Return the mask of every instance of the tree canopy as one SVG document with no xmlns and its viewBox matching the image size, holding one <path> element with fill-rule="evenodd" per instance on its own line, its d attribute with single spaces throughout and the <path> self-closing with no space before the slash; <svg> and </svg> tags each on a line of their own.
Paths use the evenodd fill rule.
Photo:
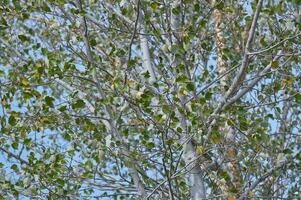
<svg viewBox="0 0 301 200">
<path fill-rule="evenodd" d="M 301 122 L 301 89 L 301 0 L 253 0 L 247 1 L 219 0 L 78 0 L 74 1 L 60 0 L 0 0 L 0 7 L 0 170 L 0 199 L 190 199 L 194 200 L 209 199 L 301 199 L 301 153 Z"/>
</svg>

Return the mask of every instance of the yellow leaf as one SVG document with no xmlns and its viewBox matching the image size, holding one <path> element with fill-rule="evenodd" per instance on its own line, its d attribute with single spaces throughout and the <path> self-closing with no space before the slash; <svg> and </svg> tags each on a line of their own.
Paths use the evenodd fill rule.
<svg viewBox="0 0 301 200">
<path fill-rule="evenodd" d="M 202 145 L 198 145 L 196 150 L 197 154 L 198 155 L 202 155 L 204 152 L 204 147 Z"/>
<path fill-rule="evenodd" d="M 127 79 L 128 86 L 130 86 L 130 87 L 134 85 L 134 81 L 129 79 L 128 81 Z"/>
<path fill-rule="evenodd" d="M 179 91 L 180 96 L 186 96 L 188 93 L 185 89 L 181 88 Z"/>
<path fill-rule="evenodd" d="M 23 77 L 21 79 L 21 83 L 25 86 L 29 86 L 29 82 L 28 79 L 27 79 Z"/>
<path fill-rule="evenodd" d="M 278 61 L 272 61 L 271 66 L 272 69 L 276 69 L 277 68 L 279 64 Z"/>
<path fill-rule="evenodd" d="M 26 137 L 26 133 L 23 129 L 20 133 L 22 139 L 25 139 Z"/>
<path fill-rule="evenodd" d="M 236 198 L 234 196 L 230 195 L 229 195 L 227 199 L 230 200 L 236 200 Z"/>
<path fill-rule="evenodd" d="M 7 102 L 5 98 L 2 99 L 2 104 L 3 106 L 7 105 Z"/>
</svg>

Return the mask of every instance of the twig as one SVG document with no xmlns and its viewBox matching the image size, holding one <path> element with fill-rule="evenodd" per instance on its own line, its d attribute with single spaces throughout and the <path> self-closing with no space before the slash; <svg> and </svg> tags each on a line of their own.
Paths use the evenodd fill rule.
<svg viewBox="0 0 301 200">
<path fill-rule="evenodd" d="M 290 37 L 287 38 L 279 42 L 274 45 L 272 45 L 272 46 L 265 49 L 254 52 L 249 52 L 248 55 L 255 55 L 263 53 L 268 51 L 274 48 L 287 41 L 291 39 L 293 39 L 297 37 L 301 36 L 301 33 L 300 32 L 294 36 Z"/>
<path fill-rule="evenodd" d="M 251 27 L 249 33 L 247 41 L 245 46 L 245 50 L 241 66 L 238 73 L 235 77 L 233 82 L 228 90 L 225 95 L 223 99 L 214 111 L 212 115 L 215 115 L 222 110 L 227 100 L 232 94 L 239 85 L 238 85 L 244 77 L 246 69 L 247 69 L 249 60 L 249 56 L 248 52 L 255 33 L 255 30 L 256 26 L 260 11 L 261 11 L 263 0 L 259 0 L 257 6 L 253 19 Z M 210 122 L 210 124 L 212 120 L 213 122 L 213 118 L 209 120 Z"/>
<path fill-rule="evenodd" d="M 137 9 L 136 13 L 137 11 L 137 16 L 135 21 L 134 30 L 132 37 L 130 42 L 129 49 L 128 61 L 132 60 L 131 59 L 132 45 L 137 31 L 138 21 L 139 23 L 140 9 L 140 0 L 138 0 L 137 5 Z"/>
<path fill-rule="evenodd" d="M 291 159 L 284 162 L 282 164 L 271 169 L 267 172 L 265 173 L 261 176 L 247 189 L 245 191 L 238 199 L 238 200 L 242 200 L 247 197 L 248 193 L 257 187 L 257 185 L 264 181 L 267 178 L 275 171 L 282 168 L 283 167 L 293 161 L 296 156 L 301 152 L 299 151 L 296 155 L 291 158 Z"/>
</svg>

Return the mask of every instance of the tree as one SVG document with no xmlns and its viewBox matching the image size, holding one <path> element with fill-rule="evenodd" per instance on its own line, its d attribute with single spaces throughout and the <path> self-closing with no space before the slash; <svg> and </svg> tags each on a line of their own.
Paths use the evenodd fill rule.
<svg viewBox="0 0 301 200">
<path fill-rule="evenodd" d="M 281 1 L 235 1 L 197 0 L 151 1 L 142 0 L 86 1 L 15 1 L 5 0 L 1 2 L 0 37 L 0 72 L 1 124 L 0 163 L 1 171 L 0 192 L 1 198 L 48 199 L 184 199 L 293 199 L 300 198 L 300 131 L 301 96 L 300 91 L 300 27 L 301 5 L 299 0 Z"/>
</svg>

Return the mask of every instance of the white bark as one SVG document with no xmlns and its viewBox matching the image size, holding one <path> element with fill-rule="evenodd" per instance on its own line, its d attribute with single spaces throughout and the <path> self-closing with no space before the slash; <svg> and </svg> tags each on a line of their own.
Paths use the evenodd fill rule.
<svg viewBox="0 0 301 200">
<path fill-rule="evenodd" d="M 216 115 L 224 106 L 226 102 L 229 98 L 235 91 L 235 90 L 239 89 L 240 85 L 242 82 L 245 76 L 246 72 L 249 62 L 249 49 L 251 45 L 255 32 L 257 21 L 262 7 L 263 1 L 264 0 L 259 0 L 257 4 L 256 10 L 254 14 L 250 30 L 249 32 L 247 41 L 245 47 L 244 54 L 240 68 L 231 85 L 227 92 L 225 94 L 223 99 L 218 105 L 216 109 L 214 110 L 213 115 Z"/>
<path fill-rule="evenodd" d="M 140 35 L 139 33 L 140 44 L 142 56 L 142 62 L 143 68 L 144 68 L 148 71 L 150 75 L 150 80 L 149 78 L 150 83 L 154 83 L 156 80 L 156 78 L 154 70 L 152 64 L 149 50 L 148 41 L 147 37 L 145 33 L 147 33 L 145 24 L 143 11 L 139 11 L 140 13 L 139 19 Z"/>
<path fill-rule="evenodd" d="M 196 148 L 193 144 L 191 140 L 189 140 L 185 145 L 184 151 L 183 158 L 186 164 L 191 162 L 195 160 L 193 164 L 188 168 L 188 178 L 187 182 L 190 188 L 190 192 L 191 198 L 193 200 L 197 200 L 206 199 L 206 191 L 205 184 L 203 178 L 203 171 L 202 171 L 199 163 L 198 162 L 199 160 L 196 152 Z M 172 31 L 174 32 L 174 36 L 178 38 L 177 32 L 179 28 L 180 22 L 180 14 L 179 16 L 172 14 L 171 17 L 171 23 Z M 181 141 L 185 141 L 189 137 L 189 133 L 187 133 L 187 122 L 185 116 L 181 115 L 180 113 L 181 119 L 181 127 L 183 131 Z M 172 9 L 182 5 L 180 0 L 177 0 L 172 3 L 171 7 Z M 181 59 L 176 57 L 174 58 L 175 62 L 174 63 L 175 67 L 179 64 L 180 60 Z M 186 102 L 184 97 L 182 97 L 181 100 L 182 105 L 185 106 L 185 102 Z M 174 38 L 174 43 L 178 42 L 176 38 Z M 175 84 L 175 88 L 177 91 L 177 87 Z"/>
<path fill-rule="evenodd" d="M 115 120 L 113 116 L 113 112 L 109 105 L 105 105 L 105 111 L 108 116 L 109 122 L 102 120 L 105 125 L 112 135 L 122 142 L 122 145 L 120 151 L 125 154 L 124 160 L 130 164 L 126 164 L 127 168 L 128 166 L 129 173 L 133 179 L 135 185 L 137 189 L 138 193 L 141 198 L 144 198 L 146 194 L 145 188 L 143 183 L 136 168 L 136 164 L 135 160 L 131 158 L 130 153 L 128 148 L 123 142 L 123 137 L 119 132 L 116 125 Z M 82 23 L 84 27 L 83 33 L 86 52 L 89 62 L 94 63 L 90 46 L 89 41 L 87 29 L 87 25 L 85 17 L 82 17 Z M 96 74 L 92 77 L 97 84 L 98 94 L 101 99 L 103 99 L 104 95 L 102 91 L 102 89 L 97 79 L 97 78 Z M 114 8 L 109 4 L 106 3 L 107 7 L 108 6 L 116 12 Z M 124 19 L 125 20 L 128 18 Z"/>
<path fill-rule="evenodd" d="M 206 191 L 204 182 L 203 177 L 204 175 L 199 165 L 198 160 L 199 159 L 195 159 L 199 156 L 196 153 L 194 145 L 190 142 L 188 142 L 185 146 L 183 157 L 186 164 L 188 163 L 195 162 L 195 163 L 190 165 L 187 170 L 189 171 L 188 174 L 188 178 L 187 182 L 189 183 L 190 189 L 191 199 L 194 200 L 198 200 L 205 199 L 206 197 Z"/>
<path fill-rule="evenodd" d="M 225 103 L 223 107 L 223 108 L 228 106 L 232 104 L 242 97 L 243 96 L 253 88 L 264 76 L 271 68 L 272 67 L 272 63 L 276 61 L 281 57 L 282 51 L 280 50 L 275 57 L 271 63 L 267 66 L 257 75 L 255 79 L 254 79 L 243 89 L 238 92 L 235 96 L 231 98 L 227 101 Z"/>
<path fill-rule="evenodd" d="M 136 162 L 132 158 L 131 160 L 130 154 L 127 148 L 128 147 L 122 146 L 125 148 L 121 149 L 124 151 L 121 153 L 125 154 L 125 160 L 133 165 L 133 166 L 127 166 L 130 174 L 133 179 L 135 185 L 137 189 L 139 195 L 143 198 L 145 197 L 146 193 L 143 183 L 141 180 L 138 172 L 134 166 Z M 89 110 L 93 113 L 94 113 L 95 109 L 95 107 L 91 104 L 87 98 L 88 94 L 85 93 L 71 86 L 67 83 L 62 80 L 58 79 L 55 79 L 56 82 L 68 90 L 72 92 L 78 92 L 79 97 L 85 102 Z M 122 141 L 122 137 L 117 130 L 114 122 L 112 119 L 112 113 L 109 107 L 107 106 L 106 105 L 105 109 L 109 119 L 109 122 L 103 119 L 101 119 L 102 122 L 111 133 L 115 137 L 121 141 Z M 103 97 L 100 93 L 99 97 L 101 98 Z"/>
</svg>

